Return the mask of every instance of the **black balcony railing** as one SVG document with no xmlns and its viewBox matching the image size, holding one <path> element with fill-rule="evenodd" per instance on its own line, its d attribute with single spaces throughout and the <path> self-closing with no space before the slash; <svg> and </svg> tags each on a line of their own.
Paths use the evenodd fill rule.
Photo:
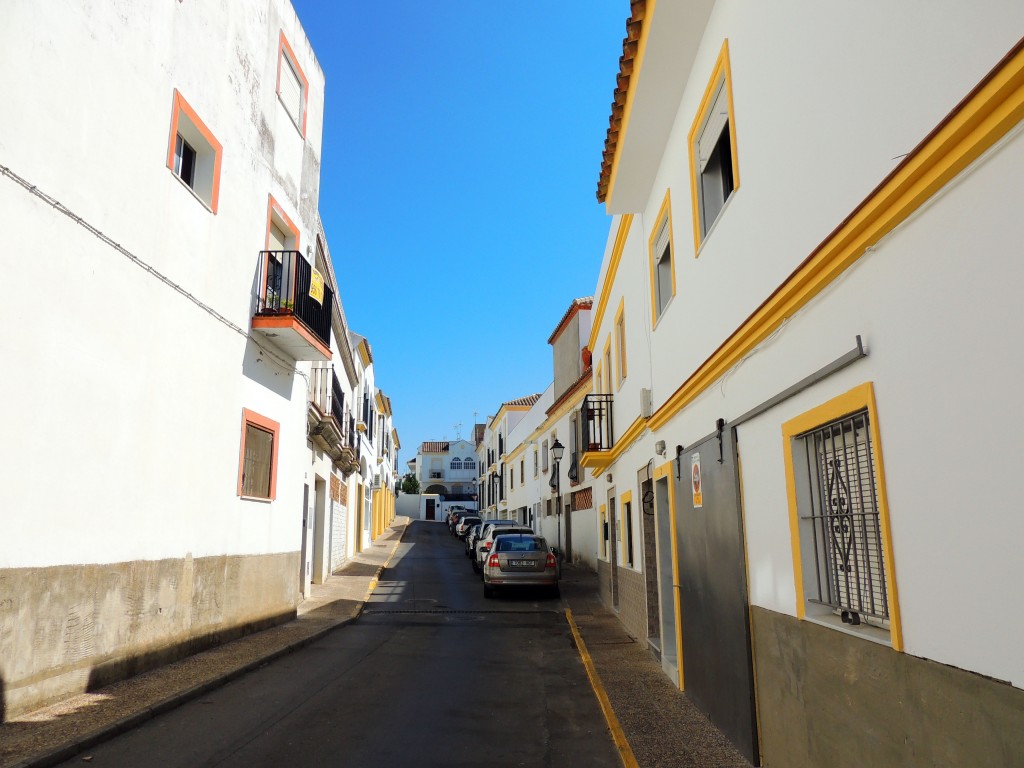
<svg viewBox="0 0 1024 768">
<path fill-rule="evenodd" d="M 337 376 L 332 372 L 332 380 L 331 387 L 332 393 L 331 412 L 343 430 L 347 428 L 347 420 L 345 417 L 345 405 L 344 394 Z"/>
<path fill-rule="evenodd" d="M 612 420 L 613 404 L 613 396 L 609 394 L 591 394 L 584 397 L 581 409 L 580 429 L 581 433 L 581 450 L 585 452 L 610 450 L 613 446 L 613 424 Z"/>
<path fill-rule="evenodd" d="M 330 346 L 331 311 L 333 292 L 326 284 L 323 289 L 323 301 L 318 301 L 309 294 L 312 280 L 312 266 L 298 251 L 261 251 L 259 261 L 260 282 L 257 309 L 257 315 L 293 315 L 326 346 Z"/>
</svg>

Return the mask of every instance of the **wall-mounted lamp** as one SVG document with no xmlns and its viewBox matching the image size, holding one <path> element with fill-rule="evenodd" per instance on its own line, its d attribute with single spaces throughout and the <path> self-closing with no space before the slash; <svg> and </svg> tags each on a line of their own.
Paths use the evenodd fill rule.
<svg viewBox="0 0 1024 768">
<path fill-rule="evenodd" d="M 609 484 L 613 482 L 613 476 L 610 472 L 606 476 L 606 480 Z"/>
<path fill-rule="evenodd" d="M 660 456 L 664 456 L 666 452 L 666 443 L 664 440 L 660 440 L 655 443 L 655 453 Z"/>
</svg>

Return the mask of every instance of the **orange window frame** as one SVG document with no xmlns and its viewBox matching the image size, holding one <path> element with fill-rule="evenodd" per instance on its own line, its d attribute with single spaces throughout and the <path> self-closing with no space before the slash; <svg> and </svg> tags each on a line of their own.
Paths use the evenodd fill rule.
<svg viewBox="0 0 1024 768">
<path fill-rule="evenodd" d="M 283 57 L 286 56 L 302 84 L 302 117 L 299 129 L 302 136 L 306 137 L 306 125 L 308 109 L 308 80 L 299 64 L 296 56 L 283 31 L 281 30 L 279 40 L 279 50 L 276 91 L 279 98 L 281 91 L 281 70 Z"/>
<path fill-rule="evenodd" d="M 171 121 L 166 166 L 174 173 L 174 168 L 176 139 L 179 132 L 180 115 L 184 113 L 211 147 L 214 153 L 214 167 L 211 194 L 210 210 L 215 214 L 218 212 L 220 179 L 223 152 L 223 148 L 212 132 L 178 90 L 174 88 L 172 103 Z"/>
<path fill-rule="evenodd" d="M 276 485 L 278 461 L 280 442 L 280 424 L 254 411 L 243 408 L 237 491 L 238 496 L 244 498 L 262 499 L 263 497 L 244 496 L 242 492 L 244 471 L 247 427 L 251 426 L 270 433 L 272 437 L 271 466 L 270 474 L 269 495 L 265 499 L 273 502 L 276 498 Z"/>
</svg>

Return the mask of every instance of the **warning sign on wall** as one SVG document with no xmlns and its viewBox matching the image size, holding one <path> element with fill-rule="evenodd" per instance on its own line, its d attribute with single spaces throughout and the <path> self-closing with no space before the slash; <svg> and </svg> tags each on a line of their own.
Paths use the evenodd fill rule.
<svg viewBox="0 0 1024 768">
<path fill-rule="evenodd" d="M 693 508 L 702 508 L 702 487 L 701 476 L 700 453 L 691 454 L 691 468 L 692 490 Z"/>
</svg>

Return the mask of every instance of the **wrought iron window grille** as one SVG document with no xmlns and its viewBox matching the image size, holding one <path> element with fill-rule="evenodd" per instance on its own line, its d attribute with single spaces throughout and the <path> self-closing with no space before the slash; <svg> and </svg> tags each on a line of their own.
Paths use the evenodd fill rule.
<svg viewBox="0 0 1024 768">
<path fill-rule="evenodd" d="M 806 488 L 804 497 L 809 503 L 801 516 L 801 538 L 810 537 L 804 546 L 805 562 L 811 559 L 808 549 L 813 552 L 814 578 L 808 597 L 810 602 L 831 607 L 844 623 L 855 625 L 864 623 L 888 627 L 889 607 L 885 573 L 886 567 L 877 499 L 877 486 L 868 415 L 866 410 L 829 423 L 797 437 L 795 459 L 802 462 Z"/>
</svg>

